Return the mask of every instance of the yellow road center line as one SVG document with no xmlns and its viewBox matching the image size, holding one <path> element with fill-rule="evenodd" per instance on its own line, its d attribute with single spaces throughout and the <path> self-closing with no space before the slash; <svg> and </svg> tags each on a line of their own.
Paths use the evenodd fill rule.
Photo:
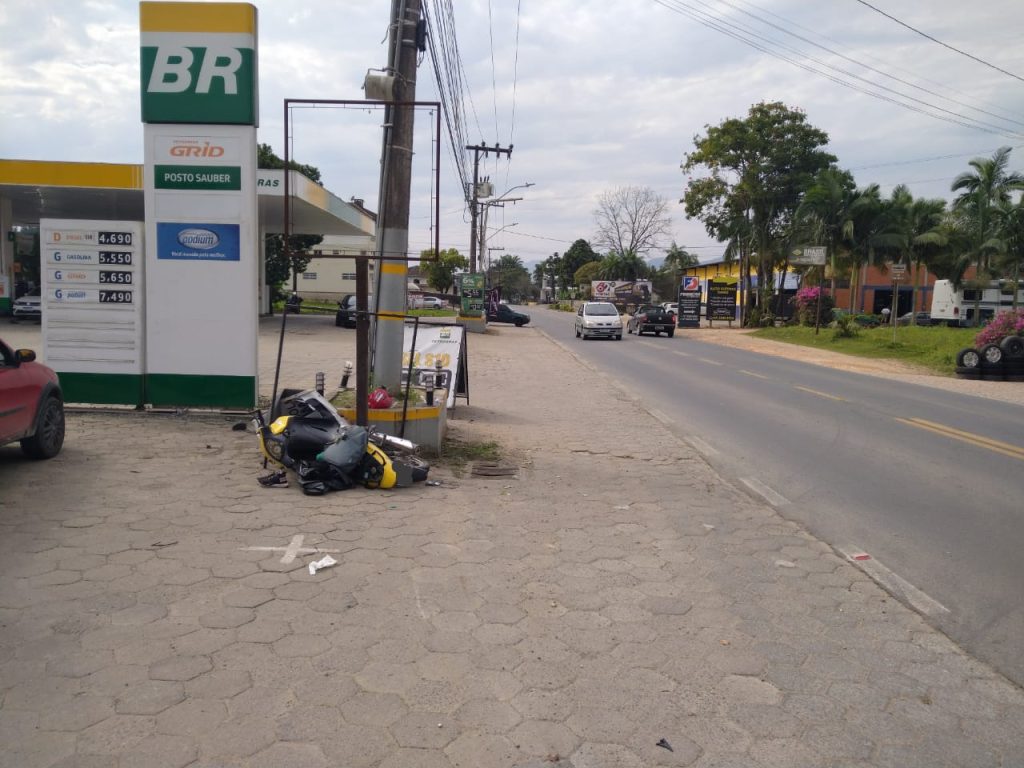
<svg viewBox="0 0 1024 768">
<path fill-rule="evenodd" d="M 744 369 L 740 369 L 739 372 L 746 375 L 758 378 L 767 380 L 769 377 L 750 371 Z"/>
<path fill-rule="evenodd" d="M 721 362 L 701 357 L 697 360 L 710 364 L 720 366 L 724 364 Z"/>
<path fill-rule="evenodd" d="M 684 357 L 689 357 L 692 355 L 689 353 L 676 350 L 673 350 L 673 354 Z"/>
<path fill-rule="evenodd" d="M 1024 448 L 953 428 L 940 424 L 921 419 L 914 418 L 910 419 L 896 418 L 898 422 L 913 426 L 980 447 L 1020 460 L 1024 460 Z"/>
<path fill-rule="evenodd" d="M 845 402 L 845 398 L 801 386 L 795 386 L 796 389 L 828 399 L 836 401 Z"/>
</svg>

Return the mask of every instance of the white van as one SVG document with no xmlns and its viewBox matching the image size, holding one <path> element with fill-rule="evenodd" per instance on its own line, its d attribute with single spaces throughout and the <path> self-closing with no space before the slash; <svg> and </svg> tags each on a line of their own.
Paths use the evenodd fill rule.
<svg viewBox="0 0 1024 768">
<path fill-rule="evenodd" d="M 963 286 L 956 288 L 950 280 L 936 280 L 933 289 L 931 309 L 931 320 L 933 324 L 946 324 L 952 326 L 980 326 L 992 319 L 996 313 L 1012 309 L 1014 297 L 1014 285 L 1012 280 L 993 281 L 985 288 L 975 288 Z M 1024 306 L 1024 285 L 1018 286 L 1018 306 Z M 980 292 L 979 319 L 975 320 L 975 304 Z"/>
</svg>

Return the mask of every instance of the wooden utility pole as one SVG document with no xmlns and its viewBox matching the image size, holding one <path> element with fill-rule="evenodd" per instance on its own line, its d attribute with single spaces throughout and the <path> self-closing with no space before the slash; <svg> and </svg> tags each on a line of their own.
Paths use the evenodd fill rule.
<svg viewBox="0 0 1024 768">
<path fill-rule="evenodd" d="M 416 85 L 417 45 L 421 35 L 421 0 L 392 0 L 388 73 L 394 75 L 394 103 L 386 108 L 383 144 L 380 207 L 377 232 L 378 256 L 407 258 L 415 109 Z M 395 391 L 401 384 L 401 362 L 404 333 L 404 317 L 407 301 L 408 261 L 382 258 L 378 260 L 378 287 L 374 363 L 375 383 Z"/>
<path fill-rule="evenodd" d="M 510 155 L 513 149 L 513 144 L 503 150 L 498 143 L 493 147 L 488 147 L 484 141 L 479 145 L 470 145 L 465 148 L 474 151 L 474 169 L 473 186 L 471 192 L 471 228 L 470 251 L 470 273 L 478 273 L 478 225 L 477 221 L 478 211 L 479 167 L 479 161 L 481 153 L 485 155 L 490 153 Z"/>
</svg>

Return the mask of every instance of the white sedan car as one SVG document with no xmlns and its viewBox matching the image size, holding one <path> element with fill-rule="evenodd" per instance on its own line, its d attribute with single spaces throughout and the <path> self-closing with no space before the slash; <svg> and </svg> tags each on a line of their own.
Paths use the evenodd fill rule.
<svg viewBox="0 0 1024 768">
<path fill-rule="evenodd" d="M 581 305 L 577 312 L 575 323 L 575 336 L 584 340 L 591 338 L 613 338 L 617 340 L 622 340 L 623 328 L 622 321 L 617 308 L 611 302 L 601 301 L 589 301 Z"/>
</svg>

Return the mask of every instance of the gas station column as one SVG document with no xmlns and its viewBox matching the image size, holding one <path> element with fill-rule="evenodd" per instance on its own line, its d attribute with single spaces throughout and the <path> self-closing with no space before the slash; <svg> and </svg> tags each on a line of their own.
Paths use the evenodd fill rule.
<svg viewBox="0 0 1024 768">
<path fill-rule="evenodd" d="M 142 119 L 144 126 L 144 190 L 146 233 L 146 397 L 155 406 L 191 406 L 217 408 L 253 408 L 257 402 L 257 364 L 259 243 L 256 168 L 256 128 L 258 120 L 257 13 L 255 6 L 243 3 L 141 2 L 140 6 Z"/>
</svg>

